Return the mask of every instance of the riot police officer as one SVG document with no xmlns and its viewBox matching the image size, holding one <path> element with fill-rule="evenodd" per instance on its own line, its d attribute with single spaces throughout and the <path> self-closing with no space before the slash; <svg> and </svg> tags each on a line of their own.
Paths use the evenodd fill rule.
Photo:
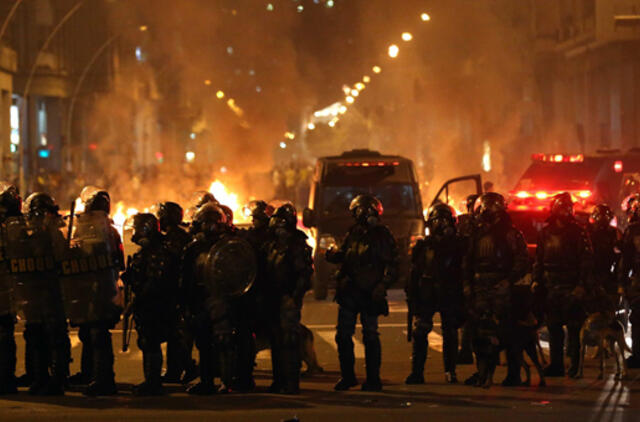
<svg viewBox="0 0 640 422">
<path fill-rule="evenodd" d="M 592 243 L 594 260 L 593 265 L 593 279 L 594 285 L 590 287 L 591 292 L 593 311 L 600 311 L 613 313 L 618 303 L 617 299 L 618 293 L 617 289 L 616 268 L 619 258 L 619 249 L 622 237 L 621 231 L 611 225 L 614 215 L 610 207 L 604 204 L 600 204 L 595 207 L 590 216 L 588 229 L 588 233 Z"/>
<path fill-rule="evenodd" d="M 181 275 L 181 306 L 185 314 L 185 318 L 194 336 L 195 344 L 199 352 L 200 372 L 200 382 L 190 387 L 187 393 L 198 395 L 208 395 L 213 394 L 217 391 L 214 384 L 216 359 L 214 355 L 213 342 L 213 328 L 208 303 L 209 290 L 205 284 L 203 264 L 206 256 L 215 243 L 221 239 L 226 232 L 226 218 L 223 211 L 213 203 L 207 203 L 198 209 L 193 219 L 190 233 L 194 236 L 194 240 L 187 246 L 183 257 Z"/>
<path fill-rule="evenodd" d="M 520 365 L 521 351 L 513 346 L 508 335 L 509 329 L 515 322 L 511 319 L 510 302 L 510 294 L 512 285 L 522 279 L 531 269 L 525 241 L 521 232 L 514 227 L 506 211 L 506 204 L 502 195 L 494 192 L 486 192 L 478 200 L 476 206 L 477 224 L 469 244 L 463 267 L 463 278 L 465 293 L 471 305 L 470 315 L 474 347 L 478 361 L 484 359 L 491 365 L 497 364 L 499 347 L 486 347 L 499 341 L 507 350 L 508 368 L 507 378 L 503 382 L 504 386 L 520 385 Z M 492 380 L 485 378 L 486 372 L 471 377 L 466 383 L 481 386 L 489 386 Z M 479 369 L 482 362 L 478 362 Z"/>
<path fill-rule="evenodd" d="M 557 195 L 552 199 L 550 206 L 550 215 L 538 238 L 534 276 L 534 291 L 541 288 L 547 291 L 546 306 L 546 317 L 550 340 L 550 353 L 551 363 L 545 370 L 545 376 L 565 376 L 564 353 L 565 336 L 563 326 L 567 326 L 568 335 L 567 350 L 571 363 L 568 374 L 576 377 L 579 366 L 580 329 L 586 316 L 584 309 L 587 283 L 593 257 L 592 248 L 586 231 L 575 219 L 573 209 L 574 204 L 570 194 L 565 192 Z"/>
<path fill-rule="evenodd" d="M 330 249 L 326 254 L 327 261 L 340 265 L 337 278 L 336 299 L 339 305 L 336 339 L 341 369 L 341 378 L 334 387 L 339 392 L 358 385 L 354 370 L 355 359 L 352 338 L 355 332 L 356 318 L 360 314 L 365 350 L 366 380 L 362 387 L 363 391 L 378 391 L 382 389 L 379 371 L 381 363 L 381 347 L 378 330 L 378 315 L 388 315 L 388 304 L 386 298 L 386 290 L 397 280 L 398 268 L 397 249 L 395 239 L 387 227 L 381 224 L 380 218 L 383 211 L 382 203 L 374 196 L 365 194 L 352 199 L 349 209 L 356 223 L 349 230 L 339 250 Z"/>
<path fill-rule="evenodd" d="M 25 338 L 32 350 L 33 382 L 29 388 L 30 394 L 41 395 L 64 395 L 64 382 L 66 378 L 70 356 L 69 352 L 67 327 L 60 288 L 55 266 L 54 251 L 64 245 L 64 239 L 59 229 L 64 225 L 58 211 L 58 206 L 50 195 L 43 193 L 34 193 L 26 199 L 23 209 L 24 217 L 13 217 L 6 220 L 7 242 L 7 257 L 10 261 L 10 268 L 16 279 L 15 293 L 19 311 L 27 323 Z"/>
<path fill-rule="evenodd" d="M 457 330 L 464 318 L 463 301 L 463 293 L 461 277 L 461 266 L 464 253 L 461 240 L 456 231 L 454 214 L 447 204 L 436 204 L 429 210 L 427 224 L 429 235 L 415 245 L 412 251 L 412 263 L 411 274 L 406 293 L 410 313 L 415 319 L 412 331 L 413 346 L 412 359 L 412 371 L 406 380 L 406 384 L 424 384 L 424 369 L 428 347 L 428 334 L 433 330 L 433 317 L 436 312 L 440 313 L 442 326 L 443 354 L 446 382 L 457 383 L 456 370 L 456 359 L 458 350 L 458 337 Z"/>
<path fill-rule="evenodd" d="M 185 323 L 184 316 L 179 313 L 177 300 L 168 307 L 167 312 L 174 312 L 170 322 L 166 353 L 166 372 L 163 377 L 163 382 L 168 383 L 189 382 L 197 377 L 197 366 L 192 357 L 193 337 Z M 163 239 L 164 246 L 170 253 L 175 261 L 179 263 L 185 248 L 193 238 L 181 227 L 183 219 L 183 210 L 179 204 L 172 202 L 163 202 L 158 205 L 157 215 L 161 230 L 164 234 Z M 175 273 L 176 277 L 173 282 L 175 292 L 179 290 L 179 275 Z"/>
<path fill-rule="evenodd" d="M 475 204 L 479 196 L 478 194 L 469 194 L 466 199 L 466 213 L 458 216 L 457 227 L 458 234 L 464 242 L 465 249 L 467 249 L 471 238 L 472 238 L 476 225 Z M 472 334 L 468 322 L 463 324 L 460 342 L 460 350 L 457 357 L 456 364 L 473 364 L 472 343 Z"/>
<path fill-rule="evenodd" d="M 124 260 L 123 247 L 120 235 L 114 226 L 109 216 L 111 209 L 111 200 L 107 191 L 94 188 L 86 187 L 81 194 L 81 199 L 84 204 L 84 212 L 78 216 L 78 225 L 84 220 L 88 221 L 85 225 L 89 231 L 95 227 L 104 227 L 104 247 L 109 255 L 109 267 L 104 270 L 105 276 L 101 277 L 87 273 L 86 278 L 94 279 L 87 286 L 88 297 L 84 297 L 81 301 L 98 302 L 107 304 L 98 307 L 99 311 L 89 315 L 69 315 L 71 323 L 79 326 L 78 336 L 82 344 L 81 372 L 77 376 L 76 381 L 89 384 L 83 394 L 91 396 L 113 395 L 117 393 L 113 368 L 114 360 L 112 341 L 110 330 L 114 328 L 120 317 L 120 309 L 114 304 L 117 293 L 116 284 L 118 272 L 124 270 Z M 77 289 L 72 284 L 69 288 L 70 293 Z"/>
<path fill-rule="evenodd" d="M 161 378 L 162 360 L 161 343 L 167 339 L 168 332 L 173 324 L 174 315 L 168 310 L 175 306 L 172 299 L 175 295 L 175 282 L 178 270 L 177 263 L 163 244 L 158 220 L 151 214 L 138 214 L 134 216 L 132 241 L 140 246 L 140 250 L 134 254 L 122 276 L 124 283 L 130 286 L 134 294 L 133 307 L 133 315 L 138 336 L 138 345 L 143 354 L 143 369 L 145 381 L 134 388 L 134 394 L 143 396 L 164 394 Z"/>
<path fill-rule="evenodd" d="M 632 354 L 627 360 L 628 367 L 633 368 L 640 368 L 640 245 L 640 194 L 635 194 L 629 199 L 627 213 L 629 217 L 629 224 L 623 235 L 621 250 L 621 257 L 618 274 L 619 293 L 625 296 L 629 303 L 631 314 L 629 320 L 631 324 Z"/>
<path fill-rule="evenodd" d="M 0 236 L 0 253 L 2 253 L 0 272 L 0 395 L 17 393 L 17 384 L 15 376 L 16 362 L 16 345 L 14 336 L 15 318 L 12 294 L 13 284 L 5 258 L 5 239 Z M 5 182 L 0 182 L 0 230 L 4 231 L 4 225 L 8 218 L 21 216 L 21 199 L 15 186 Z"/>
<path fill-rule="evenodd" d="M 270 315 L 272 359 L 273 369 L 273 383 L 270 388 L 271 393 L 298 394 L 301 364 L 300 345 L 300 323 L 303 298 L 310 285 L 313 268 L 311 249 L 306 242 L 307 236 L 297 228 L 297 215 L 295 207 L 291 204 L 285 204 L 278 208 L 270 219 L 269 227 L 273 235 L 266 246 L 266 276 L 272 293 L 270 297 L 271 307 Z"/>
</svg>

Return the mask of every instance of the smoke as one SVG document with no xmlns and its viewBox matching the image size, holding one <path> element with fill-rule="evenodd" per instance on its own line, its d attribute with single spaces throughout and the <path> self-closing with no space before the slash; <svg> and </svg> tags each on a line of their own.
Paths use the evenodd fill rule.
<svg viewBox="0 0 640 422">
<path fill-rule="evenodd" d="M 253 1 L 193 0 L 182 2 L 167 0 L 135 0 L 113 3 L 110 18 L 114 33 L 119 33 L 115 90 L 96 99 L 90 114 L 90 138 L 99 144 L 95 167 L 105 171 L 100 181 L 127 202 L 141 203 L 166 199 L 184 201 L 194 190 L 207 188 L 214 179 L 221 179 L 246 199 L 259 193 L 268 199 L 270 195 L 268 172 L 272 167 L 272 151 L 287 129 L 287 123 L 304 109 L 312 95 L 304 79 L 299 73 L 294 34 L 300 24 L 295 9 L 276 2 L 277 16 L 265 10 L 265 4 Z M 190 164 L 185 161 L 185 151 L 192 152 L 195 159 Z"/>
<path fill-rule="evenodd" d="M 432 194 L 444 180 L 465 174 L 482 172 L 483 144 L 490 144 L 492 171 L 483 174 L 483 178 L 492 180 L 501 191 L 511 189 L 528 161 L 533 133 L 530 126 L 534 125 L 537 107 L 532 81 L 534 52 L 531 31 L 531 12 L 527 3 L 508 0 L 473 1 L 469 0 L 412 1 L 403 1 L 403 8 L 392 2 L 378 2 L 366 8 L 362 36 L 369 38 L 371 46 L 382 53 L 392 41 L 400 46 L 400 56 L 394 60 L 381 56 L 383 71 L 380 79 L 372 84 L 372 95 L 381 111 L 374 115 L 380 131 L 388 131 L 382 147 L 387 152 L 401 152 L 415 159 L 428 186 L 425 190 Z M 415 37 L 410 44 L 399 40 L 401 31 L 410 31 Z M 418 19 L 422 12 L 428 12 L 432 19 L 424 24 Z"/>
<path fill-rule="evenodd" d="M 104 169 L 104 184 L 126 201 L 152 202 L 161 199 L 185 200 L 194 190 L 205 189 L 217 177 L 246 199 L 252 196 L 271 197 L 268 174 L 274 150 L 285 132 L 305 121 L 305 114 L 341 99 L 340 86 L 358 81 L 366 74 L 374 78 L 351 111 L 344 115 L 336 129 L 318 128 L 308 141 L 308 150 L 313 156 L 363 146 L 414 158 L 419 168 L 427 197 L 446 178 L 482 171 L 483 145 L 490 145 L 492 170 L 482 176 L 493 181 L 499 190 L 509 190 L 526 164 L 538 135 L 538 105 L 533 72 L 534 57 L 530 2 L 507 0 L 403 0 L 401 4 L 384 0 L 336 1 L 333 11 L 302 0 L 306 12 L 297 14 L 293 1 L 273 1 L 274 11 L 266 11 L 266 3 L 249 0 L 194 0 L 178 2 L 170 0 L 135 0 L 112 3 L 110 19 L 115 33 L 119 33 L 115 90 L 98 98 L 90 112 L 90 140 L 99 144 L 95 168 Z M 385 54 L 392 41 L 400 46 L 399 58 L 391 60 Z M 404 30 L 413 33 L 413 41 L 404 44 L 399 37 Z M 184 150 L 193 152 L 196 160 L 186 164 Z M 427 23 L 420 21 L 421 12 L 428 12 L 432 19 Z M 382 66 L 382 75 L 371 74 L 372 65 Z"/>
</svg>

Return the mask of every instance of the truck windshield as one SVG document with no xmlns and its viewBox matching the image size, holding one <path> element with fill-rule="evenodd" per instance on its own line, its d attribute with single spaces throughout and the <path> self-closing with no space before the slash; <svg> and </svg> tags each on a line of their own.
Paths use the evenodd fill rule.
<svg viewBox="0 0 640 422">
<path fill-rule="evenodd" d="M 518 183 L 516 190 L 573 190 L 588 189 L 593 185 L 601 166 L 596 162 L 589 160 L 585 160 L 585 162 L 577 163 L 552 163 L 534 162 L 525 172 Z"/>
<path fill-rule="evenodd" d="M 420 213 L 416 200 L 412 184 L 382 184 L 384 185 L 366 186 L 327 186 L 322 189 L 321 200 L 322 198 L 322 211 L 325 216 L 349 216 L 349 206 L 353 198 L 360 194 L 370 193 L 374 195 L 382 202 L 385 215 L 407 215 L 414 216 Z"/>
</svg>

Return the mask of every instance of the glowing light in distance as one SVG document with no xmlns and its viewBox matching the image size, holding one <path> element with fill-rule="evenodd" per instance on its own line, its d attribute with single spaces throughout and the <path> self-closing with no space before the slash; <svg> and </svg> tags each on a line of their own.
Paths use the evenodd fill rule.
<svg viewBox="0 0 640 422">
<path fill-rule="evenodd" d="M 146 25 L 141 25 L 140 27 L 139 25 L 139 30 L 142 32 L 144 32 L 148 30 L 148 26 Z"/>
<path fill-rule="evenodd" d="M 548 198 L 549 196 L 550 195 L 546 192 L 540 191 L 535 194 L 536 198 L 540 200 L 544 200 Z"/>
<path fill-rule="evenodd" d="M 579 191 L 577 194 L 578 197 L 584 199 L 585 199 L 591 196 L 592 194 L 592 192 L 588 190 L 583 190 L 585 191 Z"/>
<path fill-rule="evenodd" d="M 191 151 L 187 151 L 185 154 L 185 158 L 187 162 L 193 162 L 195 159 L 195 152 Z"/>
<path fill-rule="evenodd" d="M 211 80 L 206 79 L 204 82 L 204 84 L 208 86 L 211 85 Z"/>
<path fill-rule="evenodd" d="M 331 8 L 334 6 L 334 1 L 332 0 L 327 0 L 325 4 L 326 4 L 326 7 Z"/>
<path fill-rule="evenodd" d="M 314 123 L 313 122 L 309 122 L 311 123 L 308 123 L 307 128 L 309 130 L 314 130 L 316 127 Z"/>
<path fill-rule="evenodd" d="M 328 125 L 333 128 L 333 126 L 334 128 L 337 122 L 337 119 L 331 119 L 333 120 L 329 121 Z"/>
<path fill-rule="evenodd" d="M 366 75 L 362 77 L 364 78 L 362 79 L 364 83 L 369 83 L 371 80 L 370 76 Z"/>
<path fill-rule="evenodd" d="M 365 87 L 364 83 L 360 82 L 359 82 L 355 84 L 355 88 L 359 91 L 361 91 L 365 89 Z"/>
<path fill-rule="evenodd" d="M 221 173 L 227 173 L 228 170 L 226 166 L 222 166 L 220 169 Z"/>
<path fill-rule="evenodd" d="M 399 52 L 399 48 L 397 45 L 393 44 L 388 47 L 388 53 L 389 57 L 394 58 L 395 58 L 398 56 Z"/>
<path fill-rule="evenodd" d="M 274 9 L 274 5 L 272 3 L 268 3 L 270 4 L 267 4 L 266 9 L 268 11 L 273 11 Z"/>
<path fill-rule="evenodd" d="M 353 89 L 352 91 L 351 89 L 351 96 L 356 97 L 360 96 L 359 95 L 359 91 L 357 89 Z"/>
<path fill-rule="evenodd" d="M 408 32 L 406 32 L 402 33 L 402 37 L 401 35 L 403 41 L 408 42 L 412 40 L 413 38 L 412 34 Z"/>
<path fill-rule="evenodd" d="M 372 71 L 376 74 L 380 74 L 382 70 L 379 66 L 375 65 L 377 66 L 373 66 Z"/>
<path fill-rule="evenodd" d="M 291 132 L 285 132 L 285 137 L 291 140 L 295 139 L 295 134 Z"/>
<path fill-rule="evenodd" d="M 349 86 L 345 85 L 343 85 L 342 89 L 345 95 L 349 95 L 349 94 L 351 90 L 351 88 Z"/>
<path fill-rule="evenodd" d="M 283 140 L 279 145 L 281 149 L 286 149 L 287 145 Z"/>
<path fill-rule="evenodd" d="M 515 196 L 521 199 L 525 199 L 531 196 L 528 192 L 524 191 L 518 191 Z"/>
<path fill-rule="evenodd" d="M 482 160 L 482 166 L 484 171 L 486 172 L 490 172 L 491 170 L 491 147 L 489 142 L 485 140 L 483 147 L 484 150 Z"/>
<path fill-rule="evenodd" d="M 352 96 L 347 96 L 345 99 L 346 102 L 350 104 L 352 104 L 356 101 L 355 100 Z"/>
<path fill-rule="evenodd" d="M 197 137 L 196 133 L 192 132 L 190 134 L 190 138 L 192 139 L 196 139 L 196 135 Z"/>
<path fill-rule="evenodd" d="M 298 5 L 297 8 L 298 13 L 299 13 L 303 12 L 304 8 L 304 6 L 302 5 Z"/>
<path fill-rule="evenodd" d="M 426 13 L 422 13 L 420 17 L 423 22 L 426 22 L 431 20 L 430 15 Z"/>
<path fill-rule="evenodd" d="M 341 105 L 339 108 L 339 114 L 345 114 L 347 110 L 347 107 L 345 105 Z"/>
<path fill-rule="evenodd" d="M 216 97 L 219 99 L 223 99 L 225 95 L 223 91 L 219 90 L 216 93 Z"/>
</svg>

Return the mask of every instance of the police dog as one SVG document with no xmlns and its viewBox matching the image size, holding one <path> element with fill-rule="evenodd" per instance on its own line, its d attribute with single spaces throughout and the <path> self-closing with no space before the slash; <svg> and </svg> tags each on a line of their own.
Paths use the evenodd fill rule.
<svg viewBox="0 0 640 422">
<path fill-rule="evenodd" d="M 324 372 L 323 368 L 319 365 L 314 345 L 314 336 L 312 331 L 303 324 L 300 324 L 300 352 L 301 360 L 306 364 L 306 371 L 303 372 L 302 376 L 312 376 Z M 258 333 L 256 336 L 256 351 L 258 352 L 264 350 L 270 349 L 270 345 L 268 337 L 265 333 Z"/>
<path fill-rule="evenodd" d="M 587 346 L 600 348 L 600 371 L 597 379 L 604 379 L 604 374 L 605 350 L 609 350 L 615 357 L 616 361 L 616 371 L 615 378 L 620 380 L 625 379 L 627 370 L 624 354 L 625 351 L 631 352 L 625 340 L 625 335 L 624 328 L 621 322 L 608 312 L 595 312 L 589 316 L 583 324 L 580 333 L 580 357 L 579 370 L 576 378 L 583 378 L 584 359 Z"/>
<path fill-rule="evenodd" d="M 519 356 L 526 354 L 535 367 L 540 379 L 539 386 L 544 387 L 546 383 L 542 366 L 538 354 L 539 339 L 538 335 L 539 321 L 534 315 L 534 302 L 530 286 L 525 283 L 512 285 L 510 294 L 511 304 L 511 314 L 507 325 L 501 324 L 497 320 L 490 318 L 480 319 L 477 323 L 477 329 L 480 334 L 484 333 L 480 340 L 476 340 L 475 346 L 478 363 L 478 378 L 475 385 L 488 388 L 493 384 L 493 377 L 498 360 L 499 352 L 508 346 L 502 341 L 498 340 L 498 332 L 514 347 Z M 529 365 L 522 359 L 522 365 L 526 378 L 522 385 L 530 385 L 531 377 Z"/>
</svg>

